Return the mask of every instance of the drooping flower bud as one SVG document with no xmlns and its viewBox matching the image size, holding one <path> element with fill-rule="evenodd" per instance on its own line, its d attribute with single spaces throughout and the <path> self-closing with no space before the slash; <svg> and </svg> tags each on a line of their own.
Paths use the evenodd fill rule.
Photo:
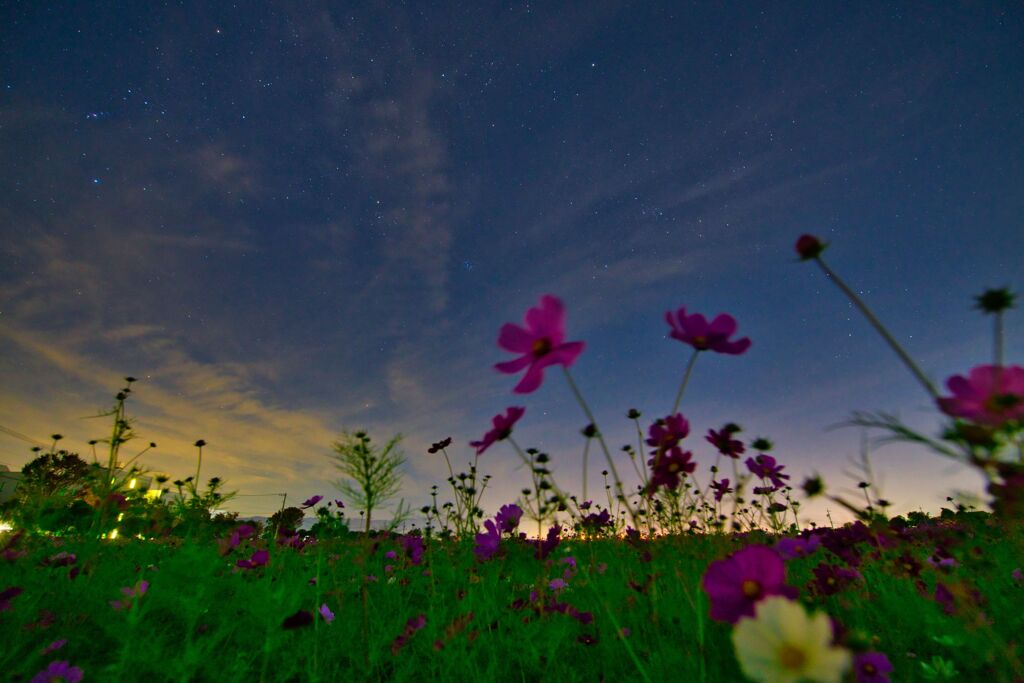
<svg viewBox="0 0 1024 683">
<path fill-rule="evenodd" d="M 798 238 L 795 248 L 801 260 L 808 260 L 816 258 L 823 252 L 828 245 L 815 236 L 808 234 L 804 234 Z"/>
</svg>

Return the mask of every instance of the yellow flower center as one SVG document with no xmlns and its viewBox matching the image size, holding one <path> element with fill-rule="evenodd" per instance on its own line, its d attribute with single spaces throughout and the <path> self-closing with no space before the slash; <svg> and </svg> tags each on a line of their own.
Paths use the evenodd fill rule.
<svg viewBox="0 0 1024 683">
<path fill-rule="evenodd" d="M 692 341 L 693 345 L 697 348 L 705 348 L 707 345 L 707 338 L 704 336 L 695 336 Z"/>
<path fill-rule="evenodd" d="M 1022 397 L 1015 394 L 1007 393 L 1005 394 L 995 394 L 989 397 L 985 402 L 985 408 L 994 413 L 1001 413 L 1014 408 L 1024 400 Z"/>
<path fill-rule="evenodd" d="M 542 356 L 550 352 L 552 346 L 550 340 L 545 338 L 535 340 L 532 346 L 532 353 L 536 356 Z"/>
<path fill-rule="evenodd" d="M 806 654 L 800 649 L 788 644 L 783 644 L 779 651 L 779 662 L 784 669 L 797 671 L 802 669 L 807 660 Z"/>
<path fill-rule="evenodd" d="M 750 599 L 755 599 L 761 595 L 761 585 L 756 581 L 748 579 L 742 582 L 741 587 L 744 596 Z"/>
<path fill-rule="evenodd" d="M 864 673 L 870 676 L 876 673 L 877 671 L 876 667 L 872 664 L 866 662 L 861 668 Z"/>
</svg>

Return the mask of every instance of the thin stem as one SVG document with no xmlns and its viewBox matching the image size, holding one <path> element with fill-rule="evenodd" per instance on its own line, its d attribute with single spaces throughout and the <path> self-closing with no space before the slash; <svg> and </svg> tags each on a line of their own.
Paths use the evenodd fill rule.
<svg viewBox="0 0 1024 683">
<path fill-rule="evenodd" d="M 678 407 L 681 401 L 682 396 L 690 378 L 694 364 L 700 352 L 700 349 L 695 349 L 688 364 L 680 386 L 670 415 L 674 415 L 678 412 Z"/>
<path fill-rule="evenodd" d="M 617 469 L 607 447 L 602 434 L 591 411 L 583 399 L 578 389 L 572 379 L 567 367 L 562 365 L 563 372 L 577 400 L 580 404 L 589 420 L 594 426 L 597 431 L 597 437 L 601 445 L 607 461 L 616 483 L 617 493 L 621 498 L 629 512 L 634 528 L 637 526 L 636 513 L 625 494 L 622 487 L 622 481 L 618 474 Z"/>
<path fill-rule="evenodd" d="M 1002 312 L 1000 311 L 995 314 L 994 348 L 995 365 L 997 369 L 1002 367 L 1003 363 L 1003 327 Z M 997 379 L 997 391 L 998 389 L 998 377 Z"/>
<path fill-rule="evenodd" d="M 583 457 L 583 471 L 582 492 L 584 503 L 587 499 L 587 491 L 588 469 L 589 450 L 590 440 L 586 439 Z"/>
<path fill-rule="evenodd" d="M 815 257 L 815 259 L 828 277 L 832 278 L 836 284 L 859 309 L 911 371 L 933 399 L 937 399 L 939 394 L 932 382 L 927 378 L 910 357 L 896 341 L 866 305 L 824 262 L 820 257 Z"/>
</svg>

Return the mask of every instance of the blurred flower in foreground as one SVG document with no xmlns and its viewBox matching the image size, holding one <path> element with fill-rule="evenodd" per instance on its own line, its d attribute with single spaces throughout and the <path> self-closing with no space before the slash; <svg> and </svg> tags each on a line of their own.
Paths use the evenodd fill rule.
<svg viewBox="0 0 1024 683">
<path fill-rule="evenodd" d="M 948 415 L 967 419 L 980 424 L 999 427 L 1011 420 L 1024 420 L 1024 366 L 1007 366 L 983 365 L 972 368 L 968 378 L 958 375 L 949 378 L 946 383 L 953 396 L 937 398 L 938 407 Z"/>
<path fill-rule="evenodd" d="M 734 553 L 725 559 L 712 562 L 708 567 L 702 581 L 703 587 L 711 602 L 710 615 L 712 619 L 734 623 L 741 617 L 755 615 L 755 604 L 770 596 L 779 595 L 794 599 L 799 595 L 796 588 L 785 585 L 785 565 L 781 557 L 771 548 L 756 545 L 747 547 Z"/>
<path fill-rule="evenodd" d="M 758 605 L 755 617 L 742 619 L 733 630 L 732 638 L 738 661 L 744 673 L 753 680 L 768 683 L 796 683 L 800 681 L 813 681 L 819 683 L 839 683 L 851 663 L 851 655 L 846 649 L 832 646 L 832 626 L 827 614 L 819 612 L 809 616 L 801 604 L 782 597 L 775 596 L 766 599 Z"/>
<path fill-rule="evenodd" d="M 72 666 L 68 661 L 54 661 L 44 670 L 39 672 L 32 678 L 30 683 L 54 683 L 61 681 L 68 683 L 77 683 L 83 679 L 83 672 L 80 668 Z"/>
</svg>

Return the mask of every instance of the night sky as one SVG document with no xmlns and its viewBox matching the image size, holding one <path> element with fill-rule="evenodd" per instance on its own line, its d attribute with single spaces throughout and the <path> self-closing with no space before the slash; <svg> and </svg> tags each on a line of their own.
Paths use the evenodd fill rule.
<svg viewBox="0 0 1024 683">
<path fill-rule="evenodd" d="M 558 367 L 548 370 L 540 390 L 522 397 L 511 392 L 522 375 L 501 375 L 492 365 L 515 357 L 496 346 L 498 331 L 550 292 L 565 302 L 566 339 L 588 345 L 570 370 L 624 472 L 632 470 L 618 447 L 638 440 L 627 410 L 639 409 L 644 427 L 668 413 L 692 349 L 668 336 L 666 310 L 732 314 L 754 345 L 742 357 L 702 353 L 682 402 L 703 484 L 714 452 L 702 434 L 731 420 L 744 426 L 743 438 L 768 437 L 796 483 L 818 470 L 834 490 L 860 495 L 848 472 L 863 438 L 859 428 L 825 430 L 859 410 L 887 410 L 931 434 L 941 423 L 927 395 L 870 326 L 812 263 L 798 263 L 792 245 L 806 231 L 831 242 L 825 258 L 863 297 L 937 384 L 991 360 L 991 321 L 973 309 L 973 297 L 989 287 L 1024 285 L 1024 8 L 1016 3 L 816 3 L 756 4 L 608 3 L 278 3 L 54 3 L 3 3 L 0 27 L 0 426 L 48 445 L 50 433 L 91 462 L 88 440 L 109 435 L 109 419 L 82 419 L 110 406 L 126 374 L 140 378 L 128 403 L 139 437 L 125 452 L 157 442 L 142 464 L 180 479 L 195 471 L 194 440 L 204 438 L 203 471 L 244 494 L 287 492 L 289 503 L 334 492 L 330 444 L 346 430 L 366 429 L 380 446 L 399 432 L 408 461 L 404 497 L 417 509 L 448 476 L 444 459 L 426 448 L 451 435 L 453 465 L 464 468 L 495 415 L 514 405 L 526 407 L 513 438 L 551 454 L 558 483 L 578 493 L 586 418 Z M 895 512 L 938 508 L 955 488 L 981 493 L 979 475 L 914 445 L 874 450 L 872 462 Z M 498 442 L 480 457 L 481 470 L 494 476 L 483 505 L 491 515 L 530 482 L 510 444 Z M 32 458 L 31 442 L 0 432 L 0 461 L 16 470 Z M 1021 363 L 1024 321 L 1019 309 L 1006 318 L 1007 363 Z M 251 497 L 227 505 L 244 514 L 270 514 L 281 499 Z M 590 492 L 599 491 L 603 457 L 593 444 Z M 831 504 L 836 522 L 850 516 Z"/>
</svg>

